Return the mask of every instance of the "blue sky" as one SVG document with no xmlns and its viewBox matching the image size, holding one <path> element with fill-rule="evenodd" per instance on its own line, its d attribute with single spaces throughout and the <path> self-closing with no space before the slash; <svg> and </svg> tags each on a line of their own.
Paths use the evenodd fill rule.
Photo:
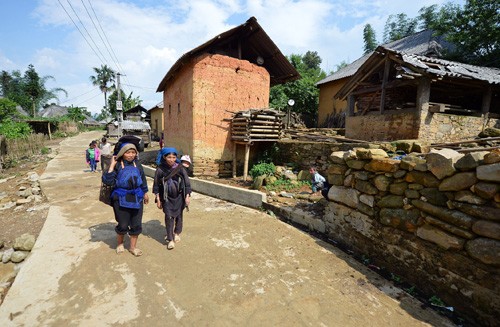
<svg viewBox="0 0 500 327">
<path fill-rule="evenodd" d="M 155 92 L 160 81 L 175 61 L 183 54 L 217 35 L 246 21 L 249 17 L 254 16 L 266 32 L 285 55 L 305 53 L 310 50 L 317 51 L 322 60 L 322 69 L 330 73 L 342 61 L 351 62 L 360 57 L 363 51 L 362 29 L 369 22 L 375 30 L 378 42 L 382 40 L 384 24 L 390 14 L 405 13 L 410 17 L 416 17 L 421 7 L 446 2 L 441 0 L 275 0 L 0 0 L 0 70 L 25 72 L 29 64 L 33 64 L 37 72 L 43 76 L 52 75 L 56 80 L 48 82 L 47 87 L 62 87 L 68 91 L 68 96 L 60 95 L 60 104 L 86 107 L 93 113 L 99 113 L 105 101 L 102 93 L 90 83 L 89 77 L 94 74 L 92 68 L 106 64 L 126 75 L 121 78 L 125 92 L 141 98 L 145 108 L 149 109 L 162 100 L 162 94 Z M 463 6 L 465 0 L 452 1 Z M 105 32 L 98 33 L 101 26 Z"/>
</svg>

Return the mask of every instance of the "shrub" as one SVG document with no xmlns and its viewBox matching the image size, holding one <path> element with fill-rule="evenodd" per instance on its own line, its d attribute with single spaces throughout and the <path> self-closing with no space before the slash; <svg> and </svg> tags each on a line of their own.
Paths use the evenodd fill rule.
<svg viewBox="0 0 500 327">
<path fill-rule="evenodd" d="M 32 133 L 32 130 L 30 126 L 25 122 L 16 122 L 9 120 L 5 120 L 4 122 L 0 123 L 0 134 L 4 135 L 7 139 L 14 139 L 27 137 L 28 135 Z"/>
<path fill-rule="evenodd" d="M 269 176 L 273 175 L 276 171 L 276 167 L 275 167 L 274 163 L 259 163 L 255 165 L 254 165 L 249 172 L 250 176 L 254 179 L 259 176 L 265 175 Z"/>
</svg>

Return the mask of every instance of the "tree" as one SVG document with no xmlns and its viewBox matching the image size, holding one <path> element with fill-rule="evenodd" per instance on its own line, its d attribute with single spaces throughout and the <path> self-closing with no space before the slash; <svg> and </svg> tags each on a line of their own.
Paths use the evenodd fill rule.
<svg viewBox="0 0 500 327">
<path fill-rule="evenodd" d="M 90 76 L 91 81 L 94 86 L 98 86 L 100 90 L 104 95 L 104 106 L 105 108 L 108 102 L 107 99 L 107 92 L 114 89 L 114 85 L 116 72 L 112 69 L 106 65 L 101 65 L 101 68 L 93 67 L 93 69 L 96 74 L 95 76 Z"/>
<path fill-rule="evenodd" d="M 294 99 L 295 105 L 291 108 L 293 112 L 301 114 L 306 121 L 313 125 L 316 119 L 319 101 L 319 89 L 315 86 L 318 81 L 326 77 L 326 73 L 320 69 L 321 60 L 316 51 L 308 51 L 304 56 L 293 54 L 287 58 L 301 75 L 301 79 L 280 85 L 273 86 L 270 91 L 270 106 L 279 109 L 284 110 L 288 108 L 288 99 Z"/>
<path fill-rule="evenodd" d="M 439 10 L 439 12 L 435 11 L 436 20 L 430 23 L 430 27 L 437 31 L 438 35 L 444 35 L 448 40 L 456 45 L 456 50 L 452 53 L 448 53 L 448 58 L 454 60 L 484 66 L 500 67 L 500 3 L 496 0 L 468 0 L 462 10 L 459 6 L 448 3 Z"/>
<path fill-rule="evenodd" d="M 71 120 L 75 122 L 83 122 L 87 116 L 85 115 L 90 116 L 89 112 L 83 107 L 75 107 L 71 106 L 67 108 L 68 112 L 69 113 L 65 116 L 67 117 Z"/>
<path fill-rule="evenodd" d="M 407 15 L 403 13 L 398 14 L 389 16 L 384 27 L 384 43 L 395 41 L 415 33 L 418 22 L 416 18 L 410 19 Z"/>
<path fill-rule="evenodd" d="M 29 111 L 32 116 L 36 116 L 36 114 L 43 105 L 52 99 L 58 100 L 57 92 L 62 92 L 67 95 L 67 93 L 64 89 L 60 88 L 47 89 L 46 82 L 51 79 L 54 80 L 53 76 L 46 76 L 40 77 L 33 65 L 30 64 L 24 74 L 21 75 L 20 71 L 13 71 L 10 75 L 8 72 L 4 71 L 0 74 L 1 88 L 3 96 L 15 102 L 25 109 L 29 108 Z"/>
<path fill-rule="evenodd" d="M 349 65 L 350 64 L 346 61 L 345 60 L 341 61 L 338 65 L 337 63 L 335 71 L 336 72 L 345 67 Z"/>
<path fill-rule="evenodd" d="M 9 119 L 15 116 L 17 116 L 17 111 L 16 109 L 17 103 L 14 102 L 6 98 L 0 98 L 0 122 L 2 122 L 7 119 Z"/>
<path fill-rule="evenodd" d="M 133 92 L 131 92 L 127 97 L 123 90 L 120 90 L 121 94 L 122 108 L 123 111 L 126 111 L 142 103 L 142 101 L 139 96 L 135 97 L 133 97 Z M 111 116 L 114 117 L 117 115 L 116 104 L 117 99 L 118 101 L 118 94 L 117 90 L 114 90 L 112 94 L 109 97 L 108 101 L 108 105 L 109 111 Z"/>
<path fill-rule="evenodd" d="M 377 46 L 376 38 L 374 29 L 372 28 L 370 24 L 366 24 L 364 27 L 363 31 L 364 49 L 364 54 L 367 54 L 375 50 Z"/>
</svg>

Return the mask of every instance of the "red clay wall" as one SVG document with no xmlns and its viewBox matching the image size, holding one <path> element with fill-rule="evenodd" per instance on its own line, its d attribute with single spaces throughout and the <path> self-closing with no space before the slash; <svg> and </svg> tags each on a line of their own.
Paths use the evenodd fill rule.
<svg viewBox="0 0 500 327">
<path fill-rule="evenodd" d="M 247 109 L 257 109 L 268 108 L 269 102 L 270 78 L 269 73 L 262 67 L 252 64 L 248 61 L 220 55 L 203 54 L 181 69 L 172 83 L 170 83 L 164 93 L 165 133 L 165 145 L 174 146 L 181 152 L 188 153 L 192 156 L 195 174 L 202 175 L 217 175 L 224 161 L 232 161 L 233 147 L 230 138 L 230 123 L 224 119 L 232 119 L 232 113 Z"/>
<path fill-rule="evenodd" d="M 247 109 L 257 109 L 268 108 L 269 102 L 270 78 L 269 73 L 262 67 L 252 64 L 248 61 L 220 55 L 210 55 L 206 54 L 197 58 L 193 70 L 193 142 L 194 146 L 193 155 L 196 160 L 203 158 L 203 167 L 198 167 L 197 173 L 212 175 L 217 174 L 224 161 L 231 161 L 233 156 L 233 147 L 230 138 L 230 123 L 223 119 L 231 119 L 233 115 L 231 112 L 236 112 Z"/>
</svg>

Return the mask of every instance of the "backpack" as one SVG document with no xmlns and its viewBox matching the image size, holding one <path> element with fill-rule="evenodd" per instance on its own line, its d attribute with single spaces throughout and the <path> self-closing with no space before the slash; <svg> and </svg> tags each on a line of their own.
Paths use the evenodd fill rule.
<svg viewBox="0 0 500 327">
<path fill-rule="evenodd" d="M 168 198 L 177 198 L 181 194 L 185 195 L 185 184 L 184 179 L 182 175 L 178 174 L 182 166 L 180 165 L 173 169 L 168 175 L 162 179 L 163 185 L 163 193 L 164 201 L 168 201 Z"/>
<path fill-rule="evenodd" d="M 136 166 L 135 161 L 133 167 L 132 165 L 124 166 L 123 162 L 121 162 L 122 168 L 117 174 L 114 188 L 113 195 L 116 194 L 118 197 L 120 206 L 126 208 L 139 209 L 141 205 L 144 194 L 141 188 L 142 184 L 143 184 L 140 171 Z"/>
</svg>

